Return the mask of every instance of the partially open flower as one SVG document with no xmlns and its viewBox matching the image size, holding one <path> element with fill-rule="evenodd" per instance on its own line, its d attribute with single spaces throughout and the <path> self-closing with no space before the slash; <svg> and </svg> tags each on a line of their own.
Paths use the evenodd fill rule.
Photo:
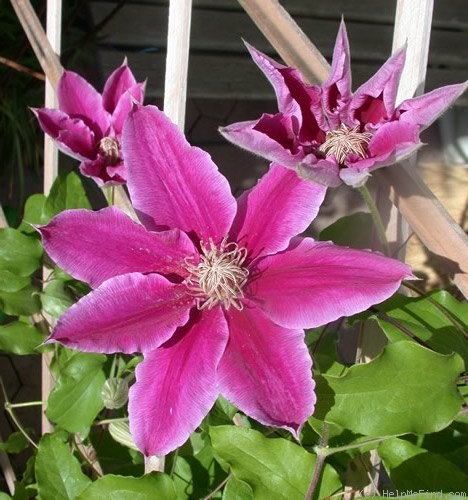
<svg viewBox="0 0 468 500">
<path fill-rule="evenodd" d="M 124 122 L 134 102 L 143 103 L 144 84 L 136 81 L 125 61 L 124 64 L 115 70 L 108 79 L 101 95 L 81 76 L 71 71 L 65 71 L 58 84 L 57 94 L 59 109 L 33 109 L 44 132 L 52 137 L 61 151 L 79 160 L 81 173 L 94 179 L 99 185 L 108 184 L 121 184 L 126 182 L 126 171 L 122 157 L 120 141 Z"/>
<path fill-rule="evenodd" d="M 77 210 L 64 211 L 40 229 L 46 251 L 57 264 L 78 279 L 88 282 L 95 289 L 70 308 L 60 319 L 50 339 L 84 351 L 144 353 L 144 360 L 136 368 L 136 383 L 130 388 L 129 403 L 130 430 L 136 443 L 146 455 L 165 454 L 182 444 L 201 422 L 221 392 L 239 409 L 264 424 L 285 428 L 296 436 L 314 408 L 315 398 L 310 356 L 304 341 L 304 328 L 319 326 L 343 316 L 359 312 L 391 296 L 411 273 L 409 266 L 379 254 L 297 237 L 316 215 L 325 195 L 325 186 L 301 180 L 293 171 L 274 164 L 258 184 L 235 201 L 225 178 L 218 171 L 207 153 L 189 145 L 177 127 L 155 107 L 139 107 L 129 115 L 123 134 L 123 150 L 128 169 L 128 187 L 135 208 L 143 225 L 136 224 L 115 206 L 96 212 Z"/>
<path fill-rule="evenodd" d="M 279 110 L 277 114 L 265 114 L 258 120 L 236 123 L 220 129 L 221 133 L 233 143 L 273 161 L 295 170 L 302 176 L 329 186 L 336 186 L 343 182 L 352 186 L 358 186 L 364 183 L 372 170 L 395 163 L 410 155 L 420 147 L 419 134 L 452 104 L 467 89 L 467 83 L 443 87 L 421 96 L 407 100 L 396 106 L 397 89 L 405 60 L 405 49 L 398 51 L 383 65 L 377 73 L 352 94 L 351 87 L 350 56 L 345 25 L 342 23 L 337 37 L 330 76 L 322 86 L 306 84 L 299 70 L 281 65 L 252 47 L 247 45 L 253 59 L 275 88 Z"/>
</svg>

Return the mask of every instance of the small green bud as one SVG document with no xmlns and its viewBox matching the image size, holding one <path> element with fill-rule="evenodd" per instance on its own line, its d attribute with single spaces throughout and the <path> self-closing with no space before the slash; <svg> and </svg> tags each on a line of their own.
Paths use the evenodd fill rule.
<svg viewBox="0 0 468 500">
<path fill-rule="evenodd" d="M 126 447 L 138 451 L 138 449 L 131 435 L 129 430 L 129 426 L 128 422 L 120 421 L 116 422 L 112 422 L 109 426 L 109 432 L 114 440 Z"/>
</svg>

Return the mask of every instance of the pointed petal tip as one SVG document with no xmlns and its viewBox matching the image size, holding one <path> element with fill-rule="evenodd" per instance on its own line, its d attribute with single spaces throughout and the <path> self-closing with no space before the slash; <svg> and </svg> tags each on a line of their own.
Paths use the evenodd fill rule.
<svg viewBox="0 0 468 500">
<path fill-rule="evenodd" d="M 337 36 L 337 42 L 339 40 L 346 45 L 349 45 L 347 31 L 346 25 L 344 19 L 344 17 L 342 16 Z"/>
<path fill-rule="evenodd" d="M 53 344 L 59 342 L 54 338 L 53 337 L 53 332 L 49 337 L 38 346 L 38 348 L 48 345 Z"/>
</svg>

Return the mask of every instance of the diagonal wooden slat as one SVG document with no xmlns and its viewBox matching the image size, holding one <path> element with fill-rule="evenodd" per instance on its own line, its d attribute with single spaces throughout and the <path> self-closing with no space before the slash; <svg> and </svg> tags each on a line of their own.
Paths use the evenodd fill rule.
<svg viewBox="0 0 468 500">
<path fill-rule="evenodd" d="M 40 64 L 53 89 L 55 90 L 59 79 L 64 70 L 57 55 L 54 50 L 29 0 L 11 0 L 12 5 Z M 120 208 L 131 217 L 137 221 L 137 217 L 130 202 L 125 190 L 122 186 L 115 186 L 114 204 Z"/>
</svg>

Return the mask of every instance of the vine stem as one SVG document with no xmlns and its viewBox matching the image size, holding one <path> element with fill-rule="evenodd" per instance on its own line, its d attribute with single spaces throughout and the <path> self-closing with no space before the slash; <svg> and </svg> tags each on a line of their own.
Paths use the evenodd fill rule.
<svg viewBox="0 0 468 500">
<path fill-rule="evenodd" d="M 22 433 L 27 440 L 34 448 L 38 449 L 37 445 L 31 438 L 27 433 L 17 417 L 14 412 L 11 404 L 8 398 L 6 390 L 2 379 L 0 377 L 0 384 L 3 394 L 5 402 L 4 405 L 5 410 L 6 410 L 13 422 L 21 433 Z M 30 404 L 27 406 L 31 406 Z"/>
<path fill-rule="evenodd" d="M 369 210 L 373 220 L 376 229 L 378 234 L 379 239 L 382 245 L 385 255 L 390 256 L 390 249 L 386 234 L 385 228 L 374 200 L 371 195 L 367 187 L 364 185 L 357 188 L 361 195 Z"/>
<path fill-rule="evenodd" d="M 103 190 L 108 206 L 113 206 L 115 203 L 115 186 L 111 186 L 103 189 Z"/>
<path fill-rule="evenodd" d="M 322 470 L 324 466 L 327 455 L 328 454 L 324 452 L 328 449 L 327 445 L 328 441 L 328 426 L 324 421 L 323 425 L 322 432 L 319 443 L 315 450 L 317 455 L 317 459 L 312 478 L 306 495 L 305 500 L 311 500 L 318 485 Z"/>
<path fill-rule="evenodd" d="M 118 422 L 128 422 L 128 417 L 120 417 L 122 418 L 117 418 L 105 419 L 94 423 L 93 425 L 97 425 L 96 426 L 100 425 L 104 425 L 113 423 Z"/>
<path fill-rule="evenodd" d="M 370 439 L 347 445 L 340 446 L 336 447 L 332 447 L 317 445 L 314 449 L 318 456 L 324 456 L 325 458 L 336 453 L 357 449 L 370 444 L 379 443 L 388 439 L 400 436 L 401 435 L 392 435 L 390 436 L 384 436 Z"/>
<path fill-rule="evenodd" d="M 203 498 L 203 500 L 209 500 L 225 485 L 232 476 L 232 473 L 231 473 L 212 491 L 210 494 Z"/>
<path fill-rule="evenodd" d="M 47 404 L 47 401 L 29 401 L 31 402 L 16 403 L 12 403 L 6 402 L 5 404 L 5 408 L 8 412 L 8 408 L 19 408 L 37 406 L 41 406 Z"/>
</svg>

